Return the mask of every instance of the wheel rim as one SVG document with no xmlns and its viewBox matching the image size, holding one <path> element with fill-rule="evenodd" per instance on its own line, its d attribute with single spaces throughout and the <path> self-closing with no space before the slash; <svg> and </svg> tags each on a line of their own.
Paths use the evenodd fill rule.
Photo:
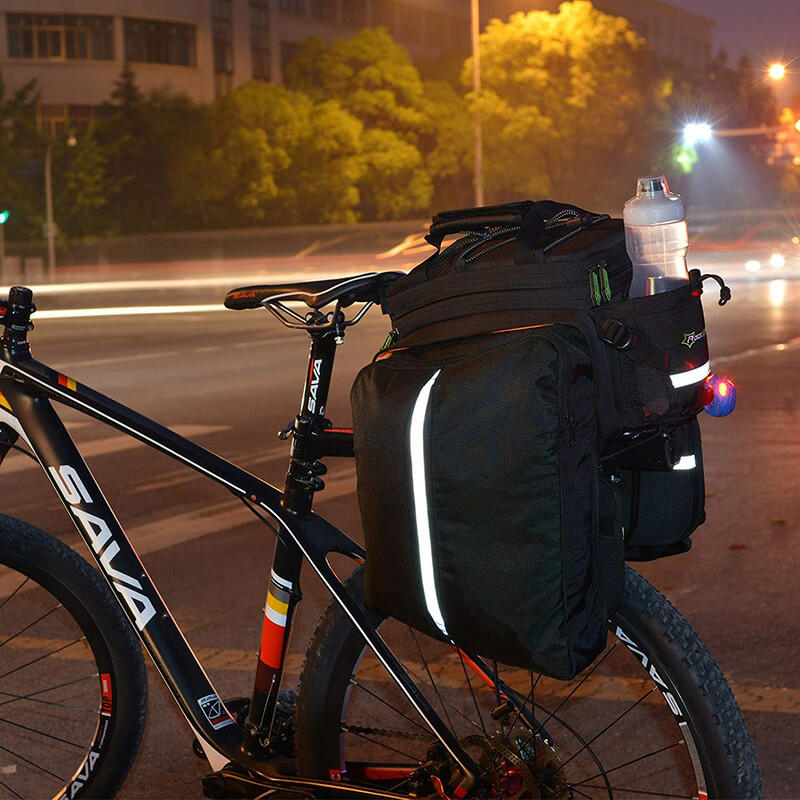
<svg viewBox="0 0 800 800">
<path fill-rule="evenodd" d="M 484 777 L 483 794 L 494 797 L 602 798 L 660 797 L 707 798 L 706 786 L 698 750 L 683 700 L 662 669 L 638 642 L 635 633 L 621 618 L 615 620 L 607 649 L 590 668 L 568 683 L 498 665 L 498 676 L 526 703 L 524 713 L 491 714 L 503 706 L 503 696 L 480 680 L 465 659 L 444 644 L 437 643 L 392 620 L 380 627 L 382 634 L 432 704 L 462 742 L 483 738 L 483 751 L 494 751 L 494 777 Z M 330 776 L 401 793 L 437 789 L 436 780 L 425 783 L 420 777 L 420 763 L 430 772 L 437 761 L 429 751 L 435 743 L 368 650 L 362 652 L 341 701 L 342 714 L 337 762 L 330 765 Z M 441 790 L 447 794 L 447 770 L 440 768 Z M 510 748 L 522 767 L 502 748 Z"/>
<path fill-rule="evenodd" d="M 57 598 L 31 578 L 5 566 L 0 573 L 0 795 L 7 797 L 77 797 L 99 767 L 115 713 L 113 677 L 108 654 L 92 621 L 68 593 L 61 589 Z"/>
</svg>

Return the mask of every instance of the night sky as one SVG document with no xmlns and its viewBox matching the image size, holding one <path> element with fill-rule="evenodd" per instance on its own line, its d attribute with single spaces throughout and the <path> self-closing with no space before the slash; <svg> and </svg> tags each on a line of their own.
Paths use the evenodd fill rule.
<svg viewBox="0 0 800 800">
<path fill-rule="evenodd" d="M 743 54 L 747 54 L 756 66 L 766 65 L 778 59 L 791 66 L 789 80 L 777 93 L 780 99 L 800 90 L 800 3 L 795 0 L 666 0 L 671 4 L 704 16 L 714 21 L 713 45 L 715 53 L 721 46 L 725 48 L 734 63 Z"/>
</svg>

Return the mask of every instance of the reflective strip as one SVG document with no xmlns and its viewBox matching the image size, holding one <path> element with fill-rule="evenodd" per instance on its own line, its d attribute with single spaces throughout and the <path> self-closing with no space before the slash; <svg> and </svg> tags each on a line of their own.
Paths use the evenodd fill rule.
<svg viewBox="0 0 800 800">
<path fill-rule="evenodd" d="M 292 583 L 279 576 L 272 569 L 271 574 L 271 579 L 279 586 L 287 590 L 291 590 L 292 586 Z"/>
<path fill-rule="evenodd" d="M 412 482 L 421 574 L 424 596 L 428 612 L 436 625 L 449 639 L 438 600 L 433 570 L 431 541 L 427 499 L 424 442 L 424 426 L 430 394 L 433 386 L 441 371 L 437 371 L 421 389 L 414 404 L 410 427 L 410 446 L 412 473 Z"/>
<path fill-rule="evenodd" d="M 679 388 L 691 385 L 707 377 L 710 373 L 710 360 L 703 365 L 688 371 L 673 374 L 669 375 L 674 388 Z"/>
<path fill-rule="evenodd" d="M 690 454 L 681 457 L 678 463 L 673 466 L 673 470 L 690 470 L 696 468 L 696 459 L 694 454 Z"/>
<path fill-rule="evenodd" d="M 267 597 L 267 605 L 279 613 L 286 614 L 288 610 L 288 603 L 283 602 L 269 593 Z"/>
<path fill-rule="evenodd" d="M 264 610 L 265 616 L 268 620 L 281 627 L 286 627 L 287 621 L 287 616 L 278 612 L 268 605 L 266 605 Z"/>
</svg>

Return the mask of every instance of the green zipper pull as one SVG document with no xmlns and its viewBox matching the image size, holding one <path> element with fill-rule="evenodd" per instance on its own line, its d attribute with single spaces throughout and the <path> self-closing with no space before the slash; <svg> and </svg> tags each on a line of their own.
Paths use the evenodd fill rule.
<svg viewBox="0 0 800 800">
<path fill-rule="evenodd" d="M 610 302 L 612 298 L 612 294 L 609 277 L 607 269 L 607 262 L 604 261 L 600 263 L 598 270 L 600 275 L 602 286 L 602 293 L 605 301 Z"/>
<path fill-rule="evenodd" d="M 384 351 L 393 345 L 396 341 L 399 335 L 399 331 L 395 328 L 389 332 L 384 342 L 379 351 L 380 352 Z"/>
<path fill-rule="evenodd" d="M 590 295 L 593 306 L 598 307 L 602 302 L 602 297 L 600 289 L 600 284 L 597 272 L 593 271 L 589 273 L 590 283 Z"/>
</svg>

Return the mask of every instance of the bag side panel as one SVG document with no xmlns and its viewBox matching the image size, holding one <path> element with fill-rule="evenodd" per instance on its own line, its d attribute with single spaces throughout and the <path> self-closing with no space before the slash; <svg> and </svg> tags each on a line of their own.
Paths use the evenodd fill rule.
<svg viewBox="0 0 800 800">
<path fill-rule="evenodd" d="M 368 605 L 383 613 L 398 617 L 431 636 L 443 638 L 425 608 L 415 525 L 409 441 L 409 430 L 414 402 L 423 387 L 437 369 L 425 364 L 415 369 L 396 369 L 378 360 L 364 368 L 357 377 L 351 392 L 354 427 L 354 445 L 359 505 L 363 524 L 367 552 L 365 598 Z"/>
</svg>

